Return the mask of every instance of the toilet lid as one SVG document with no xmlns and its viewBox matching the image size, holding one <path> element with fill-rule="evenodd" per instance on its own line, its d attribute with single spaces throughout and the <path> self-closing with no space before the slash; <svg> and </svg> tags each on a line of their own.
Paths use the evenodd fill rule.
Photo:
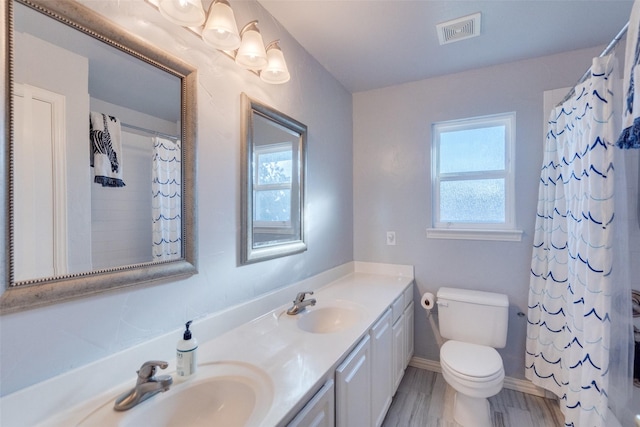
<svg viewBox="0 0 640 427">
<path fill-rule="evenodd" d="M 449 368 L 465 376 L 476 378 L 484 378 L 494 376 L 502 371 L 503 367 L 503 362 L 500 355 L 495 349 L 491 347 L 457 341 L 449 340 L 442 347 L 440 353 L 441 363 L 445 363 Z"/>
</svg>

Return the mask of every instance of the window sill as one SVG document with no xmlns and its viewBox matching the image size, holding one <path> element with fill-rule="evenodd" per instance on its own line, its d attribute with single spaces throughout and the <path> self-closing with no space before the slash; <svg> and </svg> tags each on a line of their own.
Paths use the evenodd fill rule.
<svg viewBox="0 0 640 427">
<path fill-rule="evenodd" d="M 426 231 L 428 239 L 444 239 L 467 240 L 505 241 L 509 241 L 518 242 L 522 240 L 523 230 L 504 230 L 488 229 L 484 230 L 458 229 L 444 229 L 428 228 Z"/>
</svg>

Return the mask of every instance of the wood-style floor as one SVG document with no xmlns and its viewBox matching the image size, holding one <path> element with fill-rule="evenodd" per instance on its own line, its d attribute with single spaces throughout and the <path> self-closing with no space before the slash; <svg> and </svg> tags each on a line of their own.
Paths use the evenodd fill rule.
<svg viewBox="0 0 640 427">
<path fill-rule="evenodd" d="M 399 387 L 384 421 L 382 427 L 461 427 L 453 420 L 453 389 L 447 385 L 441 374 L 409 366 Z M 555 427 L 564 425 L 564 419 L 556 401 L 507 389 L 503 389 L 499 394 L 489 399 L 491 407 L 491 416 L 494 427 Z"/>
</svg>

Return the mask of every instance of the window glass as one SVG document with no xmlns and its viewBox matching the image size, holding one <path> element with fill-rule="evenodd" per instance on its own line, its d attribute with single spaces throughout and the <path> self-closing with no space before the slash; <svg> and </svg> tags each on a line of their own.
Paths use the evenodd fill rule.
<svg viewBox="0 0 640 427">
<path fill-rule="evenodd" d="M 505 223 L 505 179 L 479 179 L 481 180 L 447 181 L 441 182 L 441 222 L 492 223 Z"/>
<path fill-rule="evenodd" d="M 276 221 L 281 222 L 289 222 L 291 218 L 291 190 L 262 190 L 255 193 L 255 221 L 267 221 L 272 222 Z"/>
<path fill-rule="evenodd" d="M 442 132 L 440 136 L 440 172 L 443 173 L 491 170 L 500 170 L 505 168 L 505 126 L 486 127 Z M 465 155 L 465 153 L 473 153 L 473 155 Z"/>
<path fill-rule="evenodd" d="M 281 183 L 291 183 L 292 165 L 292 156 L 293 152 L 290 148 L 289 150 L 270 152 L 262 154 L 258 154 L 258 172 L 257 177 L 258 181 L 258 185 L 274 184 Z"/>
</svg>

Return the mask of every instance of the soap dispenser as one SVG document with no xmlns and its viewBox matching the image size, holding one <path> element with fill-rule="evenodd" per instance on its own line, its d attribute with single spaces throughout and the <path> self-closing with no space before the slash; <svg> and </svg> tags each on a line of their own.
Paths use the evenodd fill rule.
<svg viewBox="0 0 640 427">
<path fill-rule="evenodd" d="M 189 329 L 193 321 L 188 321 L 185 325 L 186 328 L 183 334 L 183 339 L 177 342 L 177 364 L 176 373 L 179 378 L 187 378 L 196 372 L 197 366 L 197 351 L 198 345 L 196 339 L 192 337 L 192 333 Z"/>
</svg>

